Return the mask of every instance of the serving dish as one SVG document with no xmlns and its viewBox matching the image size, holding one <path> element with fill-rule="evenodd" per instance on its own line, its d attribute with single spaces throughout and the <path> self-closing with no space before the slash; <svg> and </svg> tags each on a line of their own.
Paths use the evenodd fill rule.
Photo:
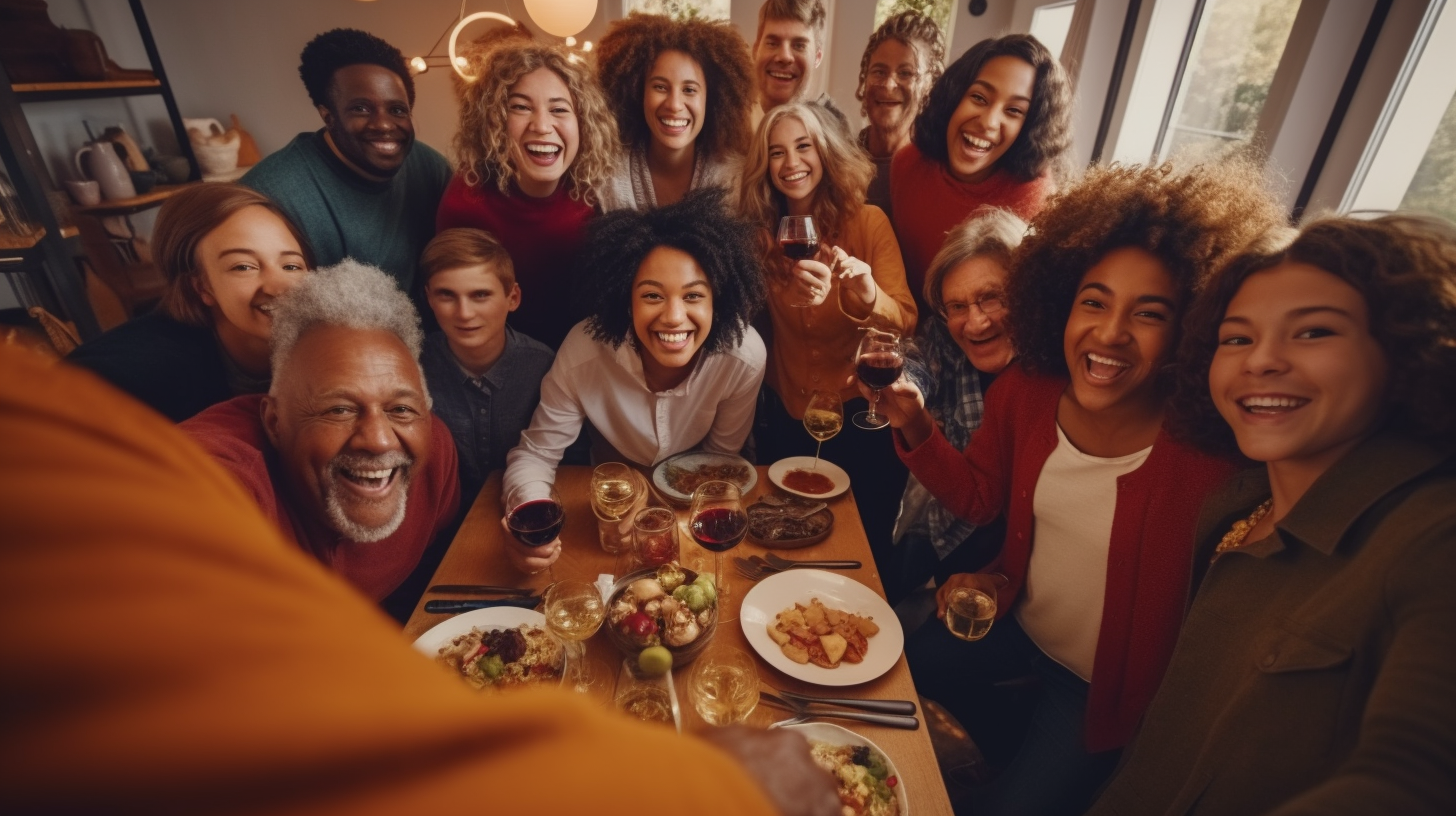
<svg viewBox="0 0 1456 816">
<path fill-rule="evenodd" d="M 820 542 L 827 538 L 833 530 L 834 514 L 829 508 L 823 507 L 815 512 L 796 518 L 797 512 L 823 503 L 794 496 L 784 496 L 770 494 L 747 506 L 746 511 L 749 518 L 748 538 L 751 542 L 770 549 L 790 549 L 806 547 Z M 818 530 L 807 535 L 781 537 L 759 534 L 776 530 L 799 531 L 800 530 Z M 783 519 L 777 518 L 782 513 Z"/>
<path fill-rule="evenodd" d="M 828 500 L 843 494 L 850 486 L 850 478 L 844 470 L 833 463 L 820 458 L 816 466 L 814 457 L 798 456 L 780 460 L 771 465 L 768 471 L 768 478 L 773 485 L 789 493 L 811 499 Z M 818 494 L 808 493 L 784 485 L 784 478 L 791 470 L 811 470 L 822 474 L 830 479 L 833 485 L 828 492 Z"/>
<path fill-rule="evenodd" d="M 849 577 L 822 570 L 796 569 L 772 575 L 758 582 L 744 597 L 740 608 L 739 617 L 748 644 L 771 666 L 787 675 L 813 684 L 827 686 L 847 686 L 866 682 L 882 675 L 895 665 L 904 649 L 904 634 L 898 620 L 889 604 L 875 591 Z M 793 662 L 768 634 L 767 627 L 780 612 L 796 603 L 807 605 L 815 596 L 830 607 L 873 619 L 881 630 L 869 640 L 869 648 L 860 664 L 842 663 L 834 669 Z"/>
<path fill-rule="evenodd" d="M 703 451 L 688 451 L 668 458 L 657 465 L 652 472 L 652 483 L 654 488 L 667 499 L 684 506 L 691 502 L 692 490 L 682 491 L 671 485 L 671 474 L 677 471 L 695 471 L 701 468 L 736 468 L 740 474 L 745 474 L 743 478 L 733 480 L 746 496 L 757 484 L 758 476 L 756 468 L 744 458 L 734 455 Z"/>
<path fill-rule="evenodd" d="M 634 662 L 645 647 L 636 642 L 611 622 L 613 608 L 625 590 L 637 579 L 656 577 L 657 566 L 637 570 L 619 578 L 612 586 L 608 601 L 608 618 L 602 626 L 612 644 L 627 658 Z M 718 623 L 717 604 L 712 605 L 713 612 L 706 626 L 702 626 L 700 633 L 694 640 L 682 646 L 674 646 L 662 643 L 673 655 L 673 668 L 688 664 L 706 649 L 711 642 Z M 682 566 L 686 583 L 691 583 L 699 576 L 696 571 Z"/>
<path fill-rule="evenodd" d="M 895 779 L 895 784 L 890 788 L 898 804 L 899 816 L 908 816 L 909 812 L 908 798 L 902 777 L 888 754 L 867 738 L 853 731 L 833 724 L 817 722 L 805 723 L 781 726 L 782 728 L 794 730 L 809 740 L 836 746 L 867 746 L 882 757 L 890 773 L 886 780 Z"/>
</svg>

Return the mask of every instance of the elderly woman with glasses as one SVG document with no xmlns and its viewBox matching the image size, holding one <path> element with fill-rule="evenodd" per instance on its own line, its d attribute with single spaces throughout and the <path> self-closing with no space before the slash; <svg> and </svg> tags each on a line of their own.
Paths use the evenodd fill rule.
<svg viewBox="0 0 1456 816">
<path fill-rule="evenodd" d="M 862 103 L 861 112 L 869 124 L 859 132 L 859 143 L 875 164 L 875 175 L 868 188 L 867 202 L 879 207 L 892 217 L 890 190 L 890 163 L 895 152 L 910 143 L 915 118 L 924 107 L 931 87 L 941 75 L 944 62 L 944 43 L 939 26 L 927 16 L 915 11 L 904 11 L 888 17 L 871 36 L 862 57 L 858 87 L 855 96 Z"/>
</svg>

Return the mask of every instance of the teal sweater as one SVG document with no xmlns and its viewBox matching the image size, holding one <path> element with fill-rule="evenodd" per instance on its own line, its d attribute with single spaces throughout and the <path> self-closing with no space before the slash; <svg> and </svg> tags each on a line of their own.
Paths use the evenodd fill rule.
<svg viewBox="0 0 1456 816">
<path fill-rule="evenodd" d="M 327 146 L 321 131 L 302 134 L 252 168 L 239 182 L 274 199 L 307 237 L 320 266 L 332 265 L 347 257 L 380 267 L 398 281 L 402 290 L 410 294 L 419 255 L 435 233 L 435 216 L 442 195 L 453 173 L 444 156 L 424 143 L 416 141 L 398 173 L 389 181 L 377 182 L 363 178 L 343 164 Z"/>
</svg>

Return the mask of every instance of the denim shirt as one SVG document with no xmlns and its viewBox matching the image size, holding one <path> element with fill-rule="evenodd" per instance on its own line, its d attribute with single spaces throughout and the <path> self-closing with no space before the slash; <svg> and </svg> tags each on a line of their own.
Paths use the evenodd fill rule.
<svg viewBox="0 0 1456 816">
<path fill-rule="evenodd" d="M 505 348 L 501 356 L 481 378 L 475 379 L 464 370 L 451 351 L 443 332 L 433 332 L 427 337 L 421 360 L 435 413 L 450 430 L 458 453 L 462 507 L 469 507 L 490 471 L 504 467 L 506 453 L 517 444 L 520 434 L 529 424 L 539 398 L 541 380 L 552 365 L 555 353 L 542 343 L 507 327 Z"/>
</svg>

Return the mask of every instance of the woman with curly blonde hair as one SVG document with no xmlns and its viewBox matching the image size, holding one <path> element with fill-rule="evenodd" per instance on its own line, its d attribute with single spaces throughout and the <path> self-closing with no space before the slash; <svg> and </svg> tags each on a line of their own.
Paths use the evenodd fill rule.
<svg viewBox="0 0 1456 816">
<path fill-rule="evenodd" d="M 1008 325 L 1020 356 L 989 388 L 981 425 L 963 452 L 950 444 L 931 419 L 915 386 L 903 380 L 886 389 L 883 403 L 903 459 L 917 479 L 953 514 L 974 524 L 988 524 L 1004 514 L 1008 531 L 1000 554 L 980 572 L 951 575 L 939 590 L 940 616 L 958 590 L 977 589 L 996 601 L 998 620 L 987 637 L 965 650 L 940 627 L 925 627 L 908 650 L 922 692 L 944 704 L 966 724 L 991 763 L 1007 766 L 1000 779 L 977 794 L 977 814 L 1081 812 L 1131 736 L 1171 657 L 1189 588 L 1194 524 L 1203 501 L 1236 467 L 1230 460 L 1202 452 L 1169 435 L 1165 418 L 1182 315 L 1208 278 L 1286 221 L 1252 163 L 1230 162 L 1174 172 L 1171 167 L 1099 167 L 1047 205 L 1014 255 L 1007 289 Z M 1007 717 L 995 683 L 1031 673 L 1041 682 L 1030 720 Z M 963 670 L 947 665 L 960 660 L 975 661 Z"/>
<path fill-rule="evenodd" d="M 695 19 L 679 22 L 665 16 L 635 13 L 613 24 L 597 47 L 598 78 L 614 109 L 621 141 L 628 151 L 627 161 L 618 165 L 603 193 L 602 207 L 606 211 L 625 208 L 644 209 L 674 203 L 691 190 L 707 186 L 730 188 L 733 159 L 744 150 L 750 135 L 750 110 L 753 100 L 752 70 L 747 44 L 728 22 Z"/>
<path fill-rule="evenodd" d="M 887 217 L 879 208 L 864 202 L 872 167 L 830 111 L 815 103 L 791 103 L 774 108 L 764 117 L 751 144 L 739 193 L 741 214 L 759 227 L 759 240 L 769 284 L 770 353 L 765 382 L 776 399 L 764 398 L 756 433 L 760 455 L 779 456 L 814 453 L 814 441 L 803 431 L 802 420 L 812 393 L 819 389 L 858 403 L 860 395 L 851 383 L 862 328 L 873 327 L 907 336 L 915 329 L 916 310 L 904 277 L 899 245 Z M 895 462 L 888 440 L 847 424 L 842 432 L 823 446 L 824 455 L 849 470 L 852 484 L 876 488 L 857 496 L 872 541 L 888 542 L 897 490 L 883 487 L 883 476 L 872 471 L 904 472 Z M 797 262 L 786 257 L 775 241 L 781 217 L 811 215 L 819 235 L 817 255 Z"/>
<path fill-rule="evenodd" d="M 521 308 L 515 313 L 515 328 L 555 348 L 577 319 L 551 295 L 569 287 L 586 226 L 617 157 L 614 118 L 591 74 L 557 47 L 511 38 L 481 52 L 468 68 L 478 79 L 467 84 L 460 96 L 460 126 L 454 143 L 458 173 L 444 193 L 437 216 L 437 230 L 461 227 L 482 229 L 496 236 L 511 256 L 523 295 Z"/>
<path fill-rule="evenodd" d="M 876 173 L 867 192 L 867 200 L 893 217 L 890 192 L 890 166 L 893 155 L 910 142 L 914 121 L 925 105 L 929 91 L 943 73 L 945 48 L 940 26 L 924 14 L 908 9 L 890 16 L 870 37 L 862 57 L 856 98 L 861 102 L 861 112 L 869 124 L 859 132 L 858 142 L 875 163 Z"/>
</svg>

